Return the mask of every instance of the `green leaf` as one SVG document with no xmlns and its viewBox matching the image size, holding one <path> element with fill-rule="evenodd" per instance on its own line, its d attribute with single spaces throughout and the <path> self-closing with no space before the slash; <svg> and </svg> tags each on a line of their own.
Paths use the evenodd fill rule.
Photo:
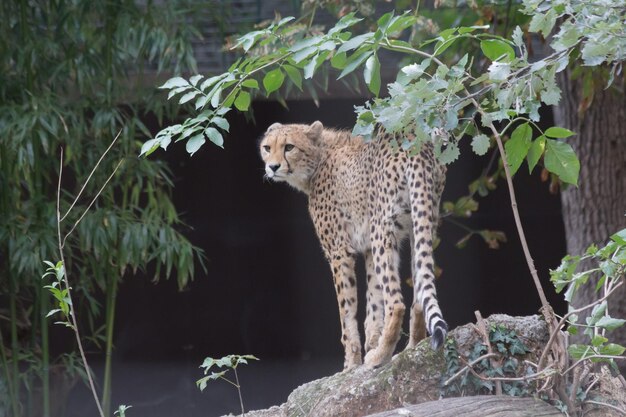
<svg viewBox="0 0 626 417">
<path fill-rule="evenodd" d="M 202 133 L 192 137 L 187 141 L 186 146 L 186 151 L 192 156 L 206 141 L 203 134 Z"/>
<path fill-rule="evenodd" d="M 417 18 L 413 15 L 408 14 L 403 16 L 399 16 L 390 23 L 385 31 L 386 35 L 392 35 L 400 33 L 417 22 Z"/>
<path fill-rule="evenodd" d="M 586 318 L 587 324 L 587 325 L 592 326 L 596 324 L 605 314 L 608 305 L 606 301 L 604 301 L 600 304 L 595 306 L 592 311 L 590 317 Z"/>
<path fill-rule="evenodd" d="M 198 85 L 196 84 L 205 76 L 201 75 L 198 74 L 193 76 L 189 79 L 190 84 L 194 86 Z"/>
<path fill-rule="evenodd" d="M 275 69 L 270 71 L 264 76 L 263 80 L 263 84 L 268 94 L 269 94 L 277 90 L 282 86 L 285 76 L 283 72 L 279 67 Z"/>
<path fill-rule="evenodd" d="M 547 139 L 544 159 L 545 167 L 547 170 L 557 175 L 561 181 L 575 185 L 577 184 L 580 168 L 580 163 L 575 153 L 569 144 L 551 139 Z"/>
<path fill-rule="evenodd" d="M 460 154 L 460 151 L 458 147 L 455 143 L 450 142 L 447 146 L 438 156 L 440 162 L 444 164 L 449 164 L 453 162 L 457 159 Z"/>
<path fill-rule="evenodd" d="M 445 40 L 441 40 L 435 45 L 435 49 L 433 53 L 436 56 L 441 54 L 451 46 L 458 38 L 459 37 L 453 37 Z"/>
<path fill-rule="evenodd" d="M 180 87 L 171 89 L 168 95 L 167 99 L 169 100 L 174 96 L 184 91 L 186 91 L 192 87 L 188 85 L 186 86 Z"/>
<path fill-rule="evenodd" d="M 257 80 L 249 78 L 242 82 L 242 86 L 248 88 L 255 89 L 259 89 L 259 85 Z"/>
<path fill-rule="evenodd" d="M 212 127 L 207 127 L 209 128 L 205 129 L 204 134 L 208 137 L 211 142 L 220 147 L 223 148 L 223 144 L 224 142 L 223 137 L 220 132 L 216 129 Z M 193 152 L 189 152 L 192 153 L 193 155 Z"/>
<path fill-rule="evenodd" d="M 218 107 L 221 96 L 222 88 L 220 87 L 216 89 L 216 90 L 211 97 L 210 103 L 213 108 L 217 108 Z"/>
<path fill-rule="evenodd" d="M 147 141 L 143 144 L 141 149 L 140 156 L 143 155 L 147 156 L 149 155 L 158 149 L 160 145 L 160 140 L 158 139 L 152 139 Z"/>
<path fill-rule="evenodd" d="M 200 95 L 199 91 L 194 90 L 185 94 L 180 98 L 179 103 L 181 105 L 191 100 L 197 96 L 199 93 Z"/>
<path fill-rule="evenodd" d="M 251 98 L 250 94 L 246 91 L 241 91 L 238 95 L 234 102 L 235 107 L 239 110 L 243 112 L 247 111 L 249 107 L 251 102 Z"/>
<path fill-rule="evenodd" d="M 341 31 L 346 28 L 355 24 L 362 20 L 361 18 L 355 18 L 355 13 L 351 12 L 341 18 L 335 25 L 335 26 L 328 31 L 328 36 Z"/>
<path fill-rule="evenodd" d="M 478 155 L 484 155 L 488 150 L 490 145 L 490 141 L 489 137 L 483 134 L 478 135 L 473 137 L 471 145 L 474 152 Z"/>
<path fill-rule="evenodd" d="M 519 26 L 517 26 L 514 30 L 512 35 L 512 39 L 515 45 L 519 48 L 520 48 L 524 45 L 523 36 L 523 32 Z"/>
<path fill-rule="evenodd" d="M 370 58 L 368 58 L 365 64 L 364 75 L 364 79 L 369 89 L 374 95 L 378 96 L 380 89 L 381 84 L 380 63 L 375 53 Z"/>
<path fill-rule="evenodd" d="M 609 340 L 605 337 L 600 335 L 597 335 L 592 338 L 591 343 L 594 347 L 597 347 L 608 341 Z"/>
<path fill-rule="evenodd" d="M 49 311 L 45 317 L 47 318 L 53 315 L 58 312 L 63 311 L 60 309 L 53 309 Z"/>
<path fill-rule="evenodd" d="M 211 77 L 207 79 L 201 84 L 200 89 L 204 91 L 211 87 L 220 80 L 226 77 L 228 75 L 226 74 L 222 74 L 220 75 Z"/>
<path fill-rule="evenodd" d="M 493 81 L 505 81 L 510 74 L 511 68 L 509 64 L 495 61 L 489 66 L 488 70 L 489 74 L 489 78 Z"/>
<path fill-rule="evenodd" d="M 352 38 L 345 42 L 337 49 L 337 53 L 346 52 L 358 48 L 366 42 L 372 39 L 374 35 L 373 33 L 365 33 Z"/>
<path fill-rule="evenodd" d="M 189 82 L 183 78 L 181 77 L 175 77 L 170 79 L 165 83 L 159 87 L 157 88 L 162 89 L 170 89 L 178 87 L 185 87 L 189 86 Z"/>
<path fill-rule="evenodd" d="M 582 49 L 581 54 L 585 65 L 593 66 L 597 66 L 607 60 L 607 56 L 611 51 L 611 46 L 605 42 L 588 41 Z"/>
<path fill-rule="evenodd" d="M 577 360 L 595 354 L 595 353 L 591 346 L 589 346 L 578 344 L 573 344 L 568 347 L 568 352 L 573 359 Z"/>
<path fill-rule="evenodd" d="M 343 52 L 339 53 L 335 53 L 331 59 L 330 61 L 333 68 L 340 69 L 344 69 L 347 64 L 347 56 L 346 52 Z"/>
<path fill-rule="evenodd" d="M 289 48 L 289 51 L 293 52 L 297 52 L 311 47 L 320 43 L 322 38 L 319 36 L 315 36 L 307 38 L 301 40 L 297 42 Z"/>
<path fill-rule="evenodd" d="M 481 49 L 486 57 L 492 61 L 496 61 L 511 62 L 515 57 L 515 51 L 506 41 L 498 39 L 487 39 L 481 41 L 480 45 Z"/>
<path fill-rule="evenodd" d="M 549 127 L 545 132 L 545 136 L 552 138 L 566 138 L 576 134 L 575 133 L 568 129 L 559 127 Z"/>
<path fill-rule="evenodd" d="M 626 229 L 623 229 L 618 232 L 614 234 L 609 238 L 621 245 L 626 245 Z"/>
<path fill-rule="evenodd" d="M 319 50 L 317 46 L 312 46 L 307 48 L 306 48 L 295 53 L 292 57 L 293 63 L 298 64 L 315 53 Z"/>
<path fill-rule="evenodd" d="M 535 139 L 532 143 L 527 155 L 527 161 L 529 168 L 529 173 L 532 173 L 536 165 L 543 154 L 545 149 L 546 140 L 545 136 L 542 135 Z"/>
<path fill-rule="evenodd" d="M 614 330 L 620 327 L 626 323 L 626 320 L 622 319 L 614 318 L 608 316 L 604 316 L 598 320 L 598 321 L 594 324 L 599 327 L 604 328 L 610 331 Z"/>
<path fill-rule="evenodd" d="M 337 79 L 340 79 L 352 72 L 373 54 L 373 51 L 368 51 L 359 54 L 355 54 L 351 55 L 348 59 L 347 65 L 342 71 Z"/>
<path fill-rule="evenodd" d="M 510 139 L 505 144 L 505 151 L 511 172 L 511 176 L 515 174 L 526 157 L 531 145 L 532 133 L 532 129 L 528 122 L 518 126 L 513 132 Z"/>
<path fill-rule="evenodd" d="M 289 78 L 293 83 L 295 85 L 302 91 L 302 74 L 301 76 L 300 70 L 293 66 L 289 65 L 283 65 L 283 68 Z"/>
<path fill-rule="evenodd" d="M 306 79 L 310 79 L 313 77 L 316 66 L 317 60 L 320 54 L 316 54 L 305 66 L 303 70 L 304 78 Z"/>
<path fill-rule="evenodd" d="M 212 119 L 211 118 L 211 122 L 223 130 L 227 131 L 228 133 L 230 127 L 229 123 L 226 119 L 222 117 L 217 116 Z"/>
<path fill-rule="evenodd" d="M 611 343 L 604 346 L 601 346 L 598 350 L 601 355 L 618 356 L 622 355 L 626 349 L 626 348 L 618 344 Z"/>
<path fill-rule="evenodd" d="M 537 33 L 541 32 L 545 38 L 548 36 L 552 30 L 556 21 L 557 15 L 554 9 L 550 8 L 545 14 L 538 12 L 534 14 L 529 25 L 529 31 Z"/>
<path fill-rule="evenodd" d="M 198 110 L 204 107 L 209 100 L 209 96 L 205 95 L 203 95 L 196 101 L 195 105 L 195 109 Z"/>
</svg>

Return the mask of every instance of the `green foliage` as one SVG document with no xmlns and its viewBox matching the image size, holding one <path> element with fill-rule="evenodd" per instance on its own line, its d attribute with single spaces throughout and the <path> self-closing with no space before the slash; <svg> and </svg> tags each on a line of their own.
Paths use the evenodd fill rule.
<svg viewBox="0 0 626 417">
<path fill-rule="evenodd" d="M 357 119 L 352 133 L 369 137 L 381 129 L 393 135 L 403 149 L 417 151 L 427 140 L 435 145 L 436 154 L 443 163 L 452 163 L 459 155 L 458 143 L 467 134 L 473 135 L 472 148 L 480 156 L 487 151 L 489 141 L 480 130 L 501 121 L 509 121 L 509 125 L 521 121 L 507 145 L 507 156 L 513 172 L 527 159 L 531 171 L 543 159 L 545 168 L 564 182 L 577 185 L 579 170 L 578 161 L 570 145 L 562 141 L 564 129 L 551 128 L 534 140 L 532 136 L 541 103 L 552 105 L 560 101 L 560 91 L 556 83 L 556 74 L 565 68 L 579 45 L 584 48 L 600 30 L 603 34 L 608 29 L 595 25 L 564 35 L 571 41 L 542 60 L 530 64 L 522 29 L 516 27 L 510 40 L 491 33 L 488 26 L 473 25 L 452 27 L 439 32 L 437 36 L 414 45 L 399 38 L 404 29 L 420 27 L 420 17 L 409 13 L 398 15 L 387 13 L 375 22 L 370 32 L 355 34 L 349 31 L 362 20 L 353 13 L 348 13 L 326 32 L 295 39 L 289 37 L 292 22 L 287 18 L 241 37 L 238 42 L 250 56 L 239 59 L 227 73 L 212 77 L 211 89 L 184 87 L 181 80 L 164 85 L 170 90 L 170 96 L 185 92 L 184 98 L 197 100 L 196 108 L 212 107 L 183 123 L 182 127 L 162 131 L 142 149 L 142 155 L 161 146 L 165 149 L 174 135 L 181 139 L 193 137 L 195 142 L 189 153 L 195 152 L 204 142 L 188 131 L 203 135 L 201 127 L 211 125 L 213 116 L 234 106 L 239 110 L 246 112 L 255 93 L 278 94 L 287 78 L 301 89 L 302 81 L 312 78 L 316 70 L 325 63 L 339 70 L 339 80 L 363 67 L 363 79 L 369 90 L 377 97 L 383 89 L 380 78 L 380 53 L 384 50 L 404 54 L 409 62 L 401 68 L 395 81 L 387 86 L 387 94 L 356 108 Z M 534 13 L 529 30 L 548 34 L 558 16 L 571 16 L 572 21 L 585 16 L 586 10 L 559 6 L 555 11 L 548 11 L 533 0 L 524 3 L 526 13 Z M 459 42 L 476 44 L 484 54 L 470 60 L 468 55 L 451 59 L 450 65 L 439 59 L 451 46 Z M 262 88 L 250 88 L 243 82 L 257 78 L 262 81 Z M 487 62 L 487 73 L 475 74 L 478 62 Z M 607 62 L 618 64 L 622 56 L 606 54 Z M 260 57 L 253 54 L 254 49 L 261 47 L 271 52 Z M 610 2 L 604 9 L 624 7 Z"/>
<path fill-rule="evenodd" d="M 622 1 L 608 1 L 596 3 L 581 2 L 573 0 L 524 0 L 524 12 L 533 15 L 530 27 L 532 31 L 540 32 L 546 37 L 550 34 L 558 18 L 561 22 L 550 44 L 557 51 L 564 51 L 578 44 L 584 65 L 595 66 L 605 63 L 613 66 L 612 73 L 620 67 L 619 63 L 626 58 L 626 17 L 624 13 L 626 6 Z"/>
<path fill-rule="evenodd" d="M 608 334 L 626 323 L 624 319 L 611 317 L 608 312 L 608 308 L 611 294 L 617 286 L 625 285 L 626 273 L 626 228 L 610 237 L 610 241 L 602 249 L 594 245 L 590 246 L 585 254 L 576 256 L 569 255 L 563 258 L 561 265 L 556 269 L 551 271 L 551 279 L 558 293 L 565 290 L 565 299 L 570 304 L 575 294 L 583 285 L 590 285 L 594 281 L 596 292 L 600 293 L 599 301 L 590 305 L 577 308 L 570 306 L 567 316 L 568 330 L 571 334 L 577 334 L 582 329 L 584 335 L 588 336 L 590 342 L 586 344 L 576 344 L 569 346 L 568 351 L 574 360 L 589 358 L 594 362 L 605 361 L 615 366 L 614 357 L 623 355 L 626 348 L 618 344 L 610 343 Z M 579 270 L 582 265 L 592 265 L 590 269 Z M 584 317 L 584 324 L 579 321 Z M 582 317 L 582 312 L 588 315 Z"/>
<path fill-rule="evenodd" d="M 206 376 L 200 379 L 196 382 L 198 388 L 202 391 L 206 388 L 207 382 L 212 380 L 223 379 L 239 388 L 238 383 L 235 384 L 231 381 L 225 378 L 224 375 L 230 370 L 236 371 L 237 367 L 241 364 L 248 364 L 248 360 L 260 360 L 252 355 L 229 355 L 219 359 L 215 359 L 210 357 L 205 358 L 205 359 L 200 367 L 204 369 L 204 373 Z M 208 375 L 209 372 L 214 366 L 218 368 L 228 368 L 222 371 L 214 372 Z"/>
<path fill-rule="evenodd" d="M 43 261 L 48 266 L 47 271 L 42 277 L 42 279 L 49 275 L 54 276 L 54 279 L 50 285 L 43 286 L 46 290 L 47 288 L 56 301 L 58 306 L 58 308 L 50 310 L 46 315 L 47 318 L 59 312 L 61 312 L 66 319 L 70 313 L 71 298 L 68 295 L 69 291 L 65 275 L 65 269 L 63 264 L 60 260 L 55 264 L 49 261 Z M 73 325 L 67 320 L 62 322 L 57 322 L 54 324 L 62 324 L 73 329 Z"/>
<path fill-rule="evenodd" d="M 132 408 L 132 406 L 120 405 L 118 408 L 118 410 L 114 412 L 114 415 L 116 415 L 120 417 L 125 417 L 126 415 L 126 411 L 130 408 Z"/>
<path fill-rule="evenodd" d="M 238 393 L 242 415 L 246 414 L 245 413 L 240 383 L 237 372 L 237 367 L 241 364 L 248 364 L 248 360 L 260 360 L 252 355 L 229 355 L 219 359 L 215 359 L 210 357 L 205 358 L 205 359 L 200 367 L 204 369 L 204 373 L 206 376 L 196 381 L 198 388 L 202 391 L 206 388 L 208 381 L 222 379 L 235 387 Z M 232 370 L 235 378 L 235 380 L 233 381 L 223 376 L 230 370 Z M 227 368 L 222 371 L 213 372 L 207 376 L 209 372 L 214 366 L 218 368 Z"/>
<path fill-rule="evenodd" d="M 53 299 L 60 315 L 68 313 L 66 296 L 57 279 L 41 291 L 41 262 L 46 259 L 59 259 L 56 224 L 56 194 L 59 172 L 58 151 L 63 147 L 65 179 L 61 185 L 60 215 L 63 219 L 61 234 L 66 235 L 83 215 L 82 220 L 64 242 L 66 272 L 71 278 L 76 311 L 90 326 L 84 337 L 95 342 L 106 338 L 101 331 L 102 311 L 115 310 L 114 302 L 101 305 L 97 300 L 123 277 L 128 277 L 152 264 L 156 266 L 155 278 L 176 277 L 181 288 L 194 276 L 194 260 L 200 252 L 179 232 L 183 226 L 171 201 L 171 173 L 163 162 L 136 158 L 142 138 L 151 134 L 143 122 L 148 113 L 160 118 L 175 115 L 170 106 L 154 98 L 154 86 L 142 84 L 147 67 L 177 72 L 195 70 L 190 40 L 198 34 L 191 18 L 196 6 L 190 0 L 142 4 L 128 0 L 101 2 L 65 0 L 50 2 L 36 0 L 3 2 L 0 8 L 5 19 L 0 20 L 0 183 L 0 278 L 0 291 L 9 295 L 11 323 L 22 317 L 32 325 L 21 330 L 10 329 L 10 340 L 3 341 L 11 349 L 10 380 L 17 389 L 12 401 L 42 402 L 44 410 L 49 402 L 46 392 L 49 364 L 60 359 L 48 357 L 47 327 L 48 301 Z M 120 138 L 89 183 L 82 187 L 98 160 L 118 133 Z M 26 356 L 38 362 L 39 374 L 21 374 Z M 97 200 L 92 200 L 119 163 L 119 169 Z M 14 415 L 21 415 L 15 410 L 28 408 L 14 403 Z"/>
<path fill-rule="evenodd" d="M 500 354 L 495 360 L 486 358 L 473 363 L 487 353 L 488 349 L 486 345 L 478 341 L 473 345 L 467 357 L 462 359 L 454 339 L 449 337 L 444 347 L 444 355 L 446 362 L 446 370 L 442 381 L 446 381 L 463 369 L 462 363 L 473 364 L 472 368 L 474 372 L 469 371 L 469 365 L 466 366 L 461 378 L 457 378 L 447 385 L 442 387 L 442 395 L 447 396 L 478 394 L 493 394 L 495 389 L 494 378 L 509 377 L 518 377 L 529 370 L 520 359 L 529 352 L 527 348 L 514 331 L 499 325 L 492 325 L 489 332 L 489 340 L 495 353 Z M 502 385 L 503 393 L 513 396 L 524 396 L 530 394 L 530 387 L 526 381 L 505 381 Z"/>
</svg>

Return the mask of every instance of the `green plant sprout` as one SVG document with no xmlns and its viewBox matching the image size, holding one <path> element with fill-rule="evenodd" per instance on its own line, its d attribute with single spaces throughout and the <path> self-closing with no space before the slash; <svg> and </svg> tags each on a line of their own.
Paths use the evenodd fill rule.
<svg viewBox="0 0 626 417">
<path fill-rule="evenodd" d="M 258 358 L 252 355 L 229 355 L 219 359 L 215 359 L 210 357 L 206 357 L 200 368 L 204 368 L 204 373 L 206 376 L 196 381 L 198 388 L 202 391 L 206 388 L 208 381 L 221 379 L 231 384 L 237 389 L 241 408 L 241 416 L 245 415 L 240 383 L 238 377 L 237 370 L 238 364 L 248 364 L 248 360 L 259 360 Z M 230 369 L 233 370 L 235 381 L 230 380 L 224 376 Z M 216 372 L 212 372 L 209 376 L 208 373 L 213 366 L 217 366 L 219 368 L 231 368 Z"/>
<path fill-rule="evenodd" d="M 49 311 L 45 317 L 49 317 L 59 312 L 61 312 L 66 319 L 65 321 L 58 321 L 54 324 L 61 324 L 73 329 L 75 328 L 68 319 L 70 312 L 71 300 L 69 296 L 69 290 L 65 277 L 65 268 L 62 261 L 59 261 L 55 264 L 49 261 L 43 261 L 49 267 L 42 276 L 42 279 L 49 275 L 53 275 L 55 280 L 49 285 L 43 287 L 48 290 L 57 302 L 58 307 Z"/>
<path fill-rule="evenodd" d="M 118 410 L 114 412 L 114 415 L 118 415 L 120 417 L 125 417 L 125 412 L 130 408 L 132 408 L 132 406 L 120 405 L 118 408 Z"/>
</svg>

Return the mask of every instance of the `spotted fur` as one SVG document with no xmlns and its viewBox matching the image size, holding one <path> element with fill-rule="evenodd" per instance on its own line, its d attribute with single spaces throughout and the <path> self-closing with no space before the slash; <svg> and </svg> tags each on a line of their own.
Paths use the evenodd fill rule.
<svg viewBox="0 0 626 417">
<path fill-rule="evenodd" d="M 270 126 L 260 144 L 261 157 L 265 163 L 266 177 L 278 182 L 285 182 L 308 195 L 310 213 L 325 255 L 332 270 L 339 308 L 345 357 L 344 368 L 349 369 L 362 363 L 362 351 L 357 319 L 357 292 L 355 270 L 355 257 L 364 253 L 367 275 L 367 301 L 365 325 L 365 365 L 375 367 L 390 360 L 400 336 L 405 307 L 401 291 L 399 272 L 399 253 L 401 244 L 408 236 L 411 244 L 414 297 L 411 309 L 409 347 L 414 347 L 425 335 L 424 320 L 431 335 L 433 349 L 441 346 L 448 330 L 438 304 L 435 286 L 432 242 L 438 220 L 438 207 L 445 180 L 445 169 L 434 157 L 431 147 L 426 146 L 414 156 L 401 150 L 394 151 L 386 138 L 380 137 L 368 142 L 347 132 L 327 129 L 318 121 L 310 125 L 282 125 L 277 123 Z"/>
</svg>

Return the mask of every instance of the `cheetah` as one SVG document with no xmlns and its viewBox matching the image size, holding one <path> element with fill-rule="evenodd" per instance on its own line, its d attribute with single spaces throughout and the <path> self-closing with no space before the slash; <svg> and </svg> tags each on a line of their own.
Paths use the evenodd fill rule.
<svg viewBox="0 0 626 417">
<path fill-rule="evenodd" d="M 357 318 L 357 292 L 354 259 L 360 254 L 364 255 L 367 275 L 364 364 L 372 369 L 389 361 L 399 340 L 405 311 L 399 274 L 399 252 L 401 243 L 409 236 L 412 255 L 413 302 L 410 313 L 410 331 L 408 347 L 414 347 L 425 335 L 424 323 L 430 332 L 432 349 L 440 348 L 445 338 L 448 328 L 437 301 L 433 263 L 433 237 L 438 220 L 438 207 L 445 180 L 445 167 L 435 159 L 432 146 L 425 146 L 415 155 L 403 150 L 394 150 L 384 134 L 367 141 L 346 131 L 327 129 L 318 120 L 310 125 L 275 123 L 268 128 L 260 143 L 260 155 L 265 164 L 265 177 L 277 182 L 285 182 L 308 196 L 309 211 L 325 256 L 332 270 L 339 309 L 342 333 L 341 340 L 345 350 L 344 371 L 362 364 L 362 351 Z"/>
</svg>

